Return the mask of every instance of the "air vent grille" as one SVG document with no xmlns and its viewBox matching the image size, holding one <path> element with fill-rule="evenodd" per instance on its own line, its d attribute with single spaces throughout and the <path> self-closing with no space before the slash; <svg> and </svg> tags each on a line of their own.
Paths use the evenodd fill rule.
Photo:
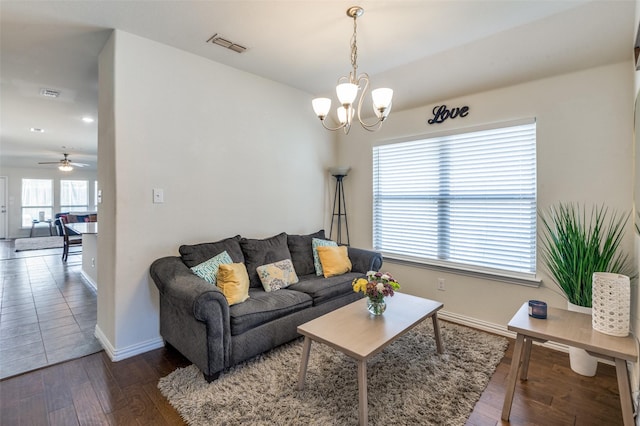
<svg viewBox="0 0 640 426">
<path fill-rule="evenodd" d="M 60 93 L 61 92 L 51 89 L 43 88 L 40 90 L 40 94 L 45 97 L 55 98 L 59 97 Z"/>
<path fill-rule="evenodd" d="M 217 33 L 210 37 L 207 41 L 207 43 L 211 43 L 233 51 L 237 53 L 241 53 L 246 52 L 247 48 L 243 46 L 228 40 L 222 37 Z"/>
</svg>

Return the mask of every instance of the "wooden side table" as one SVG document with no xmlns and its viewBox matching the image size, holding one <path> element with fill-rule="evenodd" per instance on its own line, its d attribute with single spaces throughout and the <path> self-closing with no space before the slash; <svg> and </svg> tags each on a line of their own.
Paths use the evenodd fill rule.
<svg viewBox="0 0 640 426">
<path fill-rule="evenodd" d="M 508 421 L 510 413 L 519 369 L 521 380 L 527 380 L 532 341 L 544 342 L 551 341 L 583 349 L 592 355 L 597 357 L 614 361 L 615 362 L 624 426 L 634 426 L 633 407 L 626 361 L 637 362 L 638 356 L 635 338 L 631 336 L 623 337 L 616 337 L 601 333 L 592 329 L 592 319 L 591 315 L 548 307 L 547 319 L 536 319 L 528 315 L 528 303 L 524 303 L 508 324 L 508 329 L 517 332 L 516 342 L 509 374 L 502 413 L 502 420 Z"/>
</svg>

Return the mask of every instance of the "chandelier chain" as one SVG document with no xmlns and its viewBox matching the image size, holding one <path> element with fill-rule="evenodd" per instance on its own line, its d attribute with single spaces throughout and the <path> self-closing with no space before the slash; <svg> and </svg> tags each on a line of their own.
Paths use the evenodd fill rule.
<svg viewBox="0 0 640 426">
<path fill-rule="evenodd" d="M 351 64 L 353 69 L 352 82 L 355 82 L 357 75 L 357 16 L 353 16 L 354 23 L 353 27 L 354 29 L 353 34 L 351 40 Z"/>
</svg>

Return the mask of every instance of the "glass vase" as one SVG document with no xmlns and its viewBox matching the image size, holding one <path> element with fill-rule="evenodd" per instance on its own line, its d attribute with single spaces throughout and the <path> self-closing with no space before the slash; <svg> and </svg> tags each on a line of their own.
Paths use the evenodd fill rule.
<svg viewBox="0 0 640 426">
<path fill-rule="evenodd" d="M 386 309 L 386 304 L 384 300 L 385 299 L 378 300 L 374 300 L 368 297 L 367 302 L 367 308 L 370 313 L 374 315 L 382 315 Z"/>
</svg>

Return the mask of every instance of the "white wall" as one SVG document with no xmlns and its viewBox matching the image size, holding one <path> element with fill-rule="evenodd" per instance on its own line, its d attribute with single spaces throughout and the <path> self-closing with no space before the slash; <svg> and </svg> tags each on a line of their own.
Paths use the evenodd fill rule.
<svg viewBox="0 0 640 426">
<path fill-rule="evenodd" d="M 65 172 L 59 171 L 55 166 L 44 166 L 36 168 L 2 168 L 0 175 L 7 177 L 8 191 L 8 201 L 7 212 L 8 216 L 7 233 L 7 238 L 20 238 L 29 237 L 31 227 L 22 228 L 21 224 L 22 218 L 22 205 L 21 201 L 22 193 L 22 179 L 53 179 L 53 194 L 54 196 L 53 215 L 60 212 L 60 180 L 87 180 L 89 183 L 89 210 L 93 210 L 94 194 L 94 182 L 97 178 L 96 172 L 90 172 L 75 168 L 70 172 Z M 48 228 L 46 231 L 40 226 L 37 231 L 39 236 L 43 236 L 48 235 Z"/>
<path fill-rule="evenodd" d="M 537 118 L 538 208 L 545 208 L 557 202 L 605 203 L 610 208 L 628 212 L 632 205 L 632 126 L 633 78 L 629 62 L 612 65 L 468 96 L 431 103 L 420 108 L 392 113 L 381 132 L 371 134 L 354 127 L 350 135 L 341 137 L 338 146 L 338 157 L 341 163 L 353 168 L 345 182 L 352 245 L 364 247 L 372 247 L 372 187 L 371 178 L 372 146 L 391 140 L 414 135 L 426 135 L 442 131 L 530 117 Z M 542 271 L 539 264 L 539 276 L 544 282 L 540 289 L 480 279 L 385 261 L 383 268 L 395 274 L 406 292 L 443 301 L 446 311 L 504 327 L 520 305 L 530 299 L 546 300 L 552 306 L 566 307 L 566 302 L 558 294 L 555 286 Z M 471 113 L 465 118 L 459 118 L 437 125 L 426 124 L 434 106 L 444 104 L 452 107 L 468 105 Z M 629 222 L 624 247 L 630 254 L 633 249 L 633 228 Z M 436 291 L 437 277 L 445 277 L 446 291 Z M 635 302 L 632 310 L 638 311 Z"/>
<path fill-rule="evenodd" d="M 98 332 L 107 340 L 116 359 L 142 352 L 158 344 L 158 293 L 148 273 L 150 263 L 161 256 L 177 254 L 178 245 L 210 241 L 238 234 L 256 238 L 267 237 L 280 232 L 304 233 L 317 231 L 326 224 L 329 177 L 325 170 L 335 159 L 333 135 L 322 130 L 311 109 L 309 95 L 285 86 L 122 31 L 115 31 L 100 57 L 99 174 L 104 202 L 99 206 L 100 222 L 98 253 L 100 264 L 98 275 Z M 152 204 L 152 188 L 163 188 L 164 204 Z"/>
</svg>

